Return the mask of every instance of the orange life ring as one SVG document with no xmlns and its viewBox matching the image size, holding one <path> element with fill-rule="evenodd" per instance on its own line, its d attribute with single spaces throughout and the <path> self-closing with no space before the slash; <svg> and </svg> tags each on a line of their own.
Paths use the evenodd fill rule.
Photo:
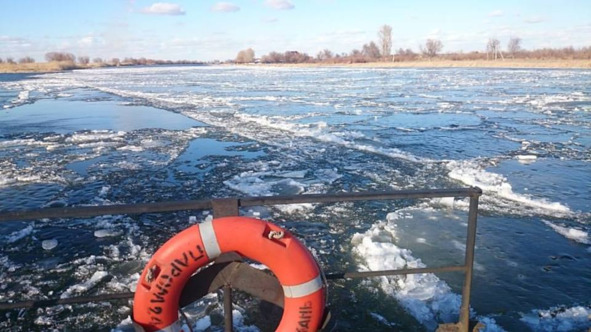
<svg viewBox="0 0 591 332">
<path fill-rule="evenodd" d="M 180 331 L 179 312 L 179 298 L 184 287 L 191 275 L 223 253 L 234 251 L 245 257 L 255 260 L 269 267 L 278 279 L 284 290 L 284 309 L 282 319 L 276 331 L 316 331 L 320 326 L 325 306 L 325 289 L 320 270 L 311 253 L 290 233 L 271 223 L 247 217 L 224 217 L 192 226 L 178 234 L 165 243 L 153 256 L 145 268 L 138 283 L 134 298 L 133 313 L 134 323 L 139 324 L 146 331 Z"/>
</svg>

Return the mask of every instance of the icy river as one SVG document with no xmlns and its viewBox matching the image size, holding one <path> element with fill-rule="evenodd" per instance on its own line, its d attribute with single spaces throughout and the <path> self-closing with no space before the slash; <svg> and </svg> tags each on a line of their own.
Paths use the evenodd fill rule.
<svg viewBox="0 0 591 332">
<path fill-rule="evenodd" d="M 591 327 L 591 70 L 282 68 L 256 67 L 186 67 L 98 69 L 39 75 L 0 74 L 0 212 L 49 207 L 124 204 L 240 196 L 374 191 L 479 186 L 484 192 L 480 202 L 471 308 L 473 317 L 487 324 L 488 331 L 585 331 Z M 82 219 L 53 219 L 0 223 L 0 302 L 134 291 L 141 270 L 153 252 L 171 236 L 192 224 L 211 219 L 211 210 L 134 216 L 119 215 Z M 275 222 L 294 232 L 312 251 L 325 271 L 369 270 L 461 264 L 464 255 L 468 200 L 451 198 L 373 202 L 295 205 L 243 209 L 242 214 Z M 438 323 L 457 320 L 462 282 L 461 272 L 329 282 L 329 303 L 341 330 L 434 330 Z M 1 312 L 0 330 L 131 330 L 129 301 Z M 187 308 L 194 329 L 222 331 L 223 306 L 215 293 Z M 237 331 L 267 330 L 259 301 L 240 295 L 235 302 L 234 318 Z"/>
</svg>

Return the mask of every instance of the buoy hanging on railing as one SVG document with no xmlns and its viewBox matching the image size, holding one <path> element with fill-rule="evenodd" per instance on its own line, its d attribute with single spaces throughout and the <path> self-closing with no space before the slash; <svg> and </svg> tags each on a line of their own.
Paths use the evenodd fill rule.
<svg viewBox="0 0 591 332">
<path fill-rule="evenodd" d="M 290 233 L 271 223 L 249 217 L 224 217 L 190 227 L 170 239 L 154 254 L 142 273 L 134 296 L 133 317 L 134 323 L 140 326 L 146 331 L 180 331 L 179 313 L 179 301 L 182 291 L 190 277 L 200 268 L 206 265 L 223 253 L 233 252 L 266 265 L 275 275 L 282 286 L 284 293 L 284 309 L 282 319 L 276 331 L 315 331 L 320 328 L 325 308 L 325 288 L 321 272 L 316 261 L 307 248 Z"/>
</svg>

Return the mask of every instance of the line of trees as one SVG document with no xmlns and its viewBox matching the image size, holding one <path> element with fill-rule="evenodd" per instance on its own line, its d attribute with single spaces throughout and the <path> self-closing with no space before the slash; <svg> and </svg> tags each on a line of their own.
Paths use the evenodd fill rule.
<svg viewBox="0 0 591 332">
<path fill-rule="evenodd" d="M 438 55 L 444 46 L 440 40 L 430 39 L 426 41 L 425 45 L 420 47 L 422 53 L 418 54 L 409 49 L 404 50 L 400 48 L 394 56 L 392 53 L 392 27 L 388 25 L 382 25 L 377 34 L 378 39 L 377 42 L 373 41 L 362 45 L 361 49 L 354 49 L 348 53 L 337 54 L 328 49 L 322 50 L 314 57 L 302 52 L 296 51 L 288 51 L 281 53 L 274 51 L 261 57 L 260 62 L 265 63 L 359 63 L 381 61 L 402 61 L 415 60 L 420 57 L 425 57 L 432 58 Z M 245 61 L 244 50 L 238 52 L 235 63 L 247 63 L 250 61 Z M 253 56 L 250 62 L 258 62 Z"/>
<path fill-rule="evenodd" d="M 36 60 L 28 56 L 21 58 L 18 61 L 18 63 L 23 64 L 34 63 L 35 61 Z M 0 60 L 0 64 L 4 63 L 11 64 L 17 64 L 17 61 L 13 60 L 15 59 L 11 57 L 7 57 L 4 61 L 1 57 Z"/>
<path fill-rule="evenodd" d="M 162 65 L 185 64 L 204 64 L 200 61 L 186 60 L 171 61 L 173 60 L 158 60 L 143 58 L 137 58 L 127 57 L 122 60 L 119 58 L 104 59 L 99 57 L 96 57 L 91 60 L 89 56 L 80 56 L 76 57 L 74 54 L 66 52 L 49 52 L 45 54 L 45 60 L 48 62 L 57 62 L 68 68 L 74 68 L 78 67 L 82 68 L 92 66 L 98 67 L 121 66 L 148 65 Z M 18 59 L 18 63 L 22 64 L 35 63 L 35 59 L 29 56 Z M 0 57 L 0 64 L 4 63 L 17 65 L 17 62 L 12 57 L 8 57 L 4 60 Z M 254 57 L 254 50 L 251 56 Z"/>
<path fill-rule="evenodd" d="M 419 52 L 415 52 L 409 48 L 399 48 L 396 52 L 392 53 L 393 44 L 392 39 L 392 27 L 388 25 L 382 25 L 377 34 L 377 42 L 371 41 L 365 44 L 359 49 L 354 49 L 348 53 L 335 53 L 328 49 L 322 50 L 314 57 L 302 52 L 290 50 L 282 53 L 273 51 L 259 59 L 255 58 L 255 51 L 251 48 L 240 50 L 234 60 L 228 60 L 229 63 L 252 63 L 256 62 L 269 63 L 358 63 L 382 61 L 415 61 L 413 60 L 440 58 L 448 60 L 493 60 L 504 59 L 505 55 L 513 59 L 591 59 L 591 46 L 577 49 L 572 47 L 558 48 L 547 48 L 532 50 L 526 50 L 522 48 L 522 38 L 511 36 L 504 51 L 499 40 L 491 37 L 487 42 L 484 52 L 475 51 L 467 53 L 461 52 L 440 53 L 445 45 L 438 39 L 427 39 L 424 44 L 419 46 Z M 98 57 L 91 59 L 87 56 L 79 56 L 66 52 L 47 52 L 44 58 L 49 62 L 59 62 L 70 68 L 94 66 L 96 67 L 109 66 L 160 65 L 185 64 L 205 64 L 201 61 L 183 60 L 176 61 L 126 57 L 122 60 L 118 58 L 105 59 Z M 35 63 L 35 59 L 28 56 L 18 59 L 19 64 Z M 0 63 L 17 64 L 16 60 L 10 56 L 4 60 L 0 57 Z"/>
<path fill-rule="evenodd" d="M 444 47 L 442 41 L 437 39 L 427 39 L 424 44 L 419 46 L 419 53 L 409 48 L 399 48 L 393 55 L 392 26 L 384 25 L 379 28 L 377 42 L 371 41 L 358 49 L 354 49 L 348 53 L 339 54 L 327 49 L 322 50 L 314 57 L 300 51 L 288 51 L 281 53 L 273 51 L 257 60 L 254 56 L 254 51 L 250 49 L 240 51 L 233 63 L 251 63 L 255 62 L 270 63 L 358 63 L 382 61 L 408 61 L 439 58 L 450 60 L 491 60 L 504 59 L 506 55 L 513 59 L 591 59 L 591 47 L 585 47 L 577 49 L 571 47 L 552 49 L 548 48 L 532 50 L 523 50 L 522 45 L 522 39 L 518 37 L 510 37 L 505 50 L 502 49 L 501 42 L 495 38 L 489 39 L 483 52 L 475 51 L 467 53 L 457 52 L 441 53 Z"/>
</svg>

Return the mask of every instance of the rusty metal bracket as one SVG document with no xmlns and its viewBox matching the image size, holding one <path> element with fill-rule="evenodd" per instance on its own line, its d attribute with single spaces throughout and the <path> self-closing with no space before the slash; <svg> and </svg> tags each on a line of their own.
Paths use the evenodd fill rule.
<svg viewBox="0 0 591 332">
<path fill-rule="evenodd" d="M 231 216 L 235 216 L 239 215 L 239 200 L 234 198 L 226 198 L 222 199 L 213 199 L 211 202 L 213 209 L 213 214 L 214 218 L 218 218 Z"/>
</svg>

